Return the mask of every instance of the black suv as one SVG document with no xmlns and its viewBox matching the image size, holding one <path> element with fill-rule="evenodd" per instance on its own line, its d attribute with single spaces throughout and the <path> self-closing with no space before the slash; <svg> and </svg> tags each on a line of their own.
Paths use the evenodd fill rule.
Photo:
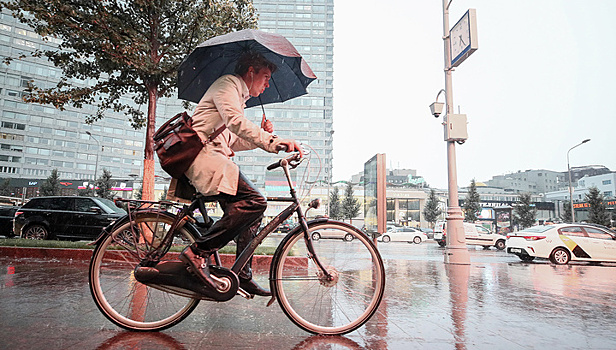
<svg viewBox="0 0 616 350">
<path fill-rule="evenodd" d="M 17 211 L 19 207 L 10 205 L 0 205 L 0 234 L 10 238 L 14 236 L 13 229 L 13 221 L 15 212 Z"/>
<path fill-rule="evenodd" d="M 100 234 L 101 230 L 112 222 L 127 214 L 124 210 L 117 207 L 112 200 L 94 197 L 58 196 L 52 197 L 35 197 L 25 204 L 15 213 L 14 226 L 14 233 L 22 238 L 35 239 L 46 239 L 93 240 Z"/>
</svg>

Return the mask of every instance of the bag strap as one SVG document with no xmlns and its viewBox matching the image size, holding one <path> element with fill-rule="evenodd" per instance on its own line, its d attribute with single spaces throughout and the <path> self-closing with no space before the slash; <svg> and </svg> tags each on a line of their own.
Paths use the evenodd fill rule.
<svg viewBox="0 0 616 350">
<path fill-rule="evenodd" d="M 223 124 L 223 125 L 213 132 L 204 143 L 205 144 L 209 143 L 210 142 L 223 132 L 226 127 L 227 126 Z"/>
</svg>

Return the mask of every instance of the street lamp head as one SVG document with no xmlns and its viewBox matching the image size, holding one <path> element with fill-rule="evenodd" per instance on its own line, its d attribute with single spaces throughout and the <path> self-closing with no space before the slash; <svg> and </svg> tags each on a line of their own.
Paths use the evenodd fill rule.
<svg viewBox="0 0 616 350">
<path fill-rule="evenodd" d="M 586 139 L 582 141 L 582 144 L 589 142 L 591 139 Z"/>
<path fill-rule="evenodd" d="M 88 131 L 86 131 L 84 132 L 90 136 L 92 136 L 92 134 Z"/>
</svg>

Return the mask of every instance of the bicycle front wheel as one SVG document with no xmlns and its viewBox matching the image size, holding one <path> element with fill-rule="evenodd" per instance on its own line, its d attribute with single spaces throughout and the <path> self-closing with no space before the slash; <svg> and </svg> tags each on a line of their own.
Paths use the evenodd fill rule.
<svg viewBox="0 0 616 350">
<path fill-rule="evenodd" d="M 271 285 L 282 309 L 289 318 L 302 329 L 315 334 L 345 334 L 362 326 L 376 311 L 382 299 L 385 285 L 385 276 L 383 263 L 380 255 L 372 241 L 364 234 L 352 226 L 338 222 L 327 221 L 309 224 L 308 237 L 313 237 L 316 232 L 321 239 L 312 242 L 316 255 L 329 274 L 324 274 L 308 250 L 303 231 L 288 236 L 281 242 L 272 264 Z"/>
<path fill-rule="evenodd" d="M 180 296 L 147 286 L 137 281 L 134 276 L 134 270 L 149 250 L 154 249 L 169 229 L 174 220 L 174 215 L 164 212 L 145 212 L 136 214 L 133 223 L 133 230 L 129 221 L 118 227 L 100 242 L 94 251 L 89 270 L 90 289 L 94 300 L 101 312 L 112 322 L 125 329 L 139 331 L 155 331 L 168 328 L 178 323 L 188 316 L 198 304 L 200 300 Z M 183 248 L 195 241 L 194 235 L 184 226 L 175 235 L 173 244 Z M 177 260 L 175 255 L 167 253 L 162 260 Z"/>
</svg>

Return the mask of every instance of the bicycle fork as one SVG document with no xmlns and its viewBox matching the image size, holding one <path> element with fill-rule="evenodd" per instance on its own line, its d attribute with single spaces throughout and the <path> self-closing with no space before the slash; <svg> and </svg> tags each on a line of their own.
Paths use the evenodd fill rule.
<svg viewBox="0 0 616 350">
<path fill-rule="evenodd" d="M 308 258 L 314 261 L 315 263 L 321 271 L 327 281 L 331 281 L 335 278 L 333 276 L 322 263 L 315 252 L 313 244 L 312 238 L 310 234 L 306 219 L 303 215 L 299 215 L 300 217 L 300 224 L 304 232 L 304 238 L 307 249 L 309 254 Z"/>
</svg>

